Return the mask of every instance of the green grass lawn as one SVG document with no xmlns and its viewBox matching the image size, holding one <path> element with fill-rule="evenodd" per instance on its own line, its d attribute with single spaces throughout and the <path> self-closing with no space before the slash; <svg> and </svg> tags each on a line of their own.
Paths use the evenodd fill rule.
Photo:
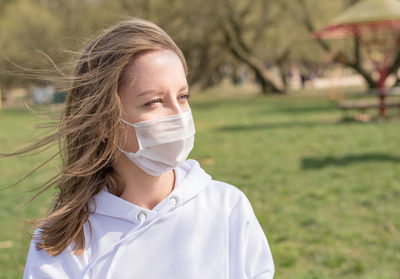
<svg viewBox="0 0 400 279">
<path fill-rule="evenodd" d="M 321 91 L 308 93 L 303 92 L 293 93 L 287 96 L 266 96 L 225 92 L 215 89 L 192 96 L 192 108 L 197 130 L 195 147 L 190 157 L 196 159 L 214 178 L 237 186 L 246 193 L 269 240 L 276 266 L 276 278 L 400 278 L 400 143 L 399 120 L 366 123 L 350 122 L 340 122 L 341 114 L 336 105 L 328 100 L 326 92 Z M 26 220 L 37 217 L 45 213 L 50 204 L 52 193 L 46 193 L 21 209 L 17 209 L 34 194 L 25 191 L 40 185 L 57 170 L 56 161 L 25 181 L 9 190 L 0 191 L 0 278 L 21 278 L 32 229 Z M 42 121 L 31 113 L 21 109 L 5 109 L 0 115 L 0 152 L 9 152 L 26 143 L 39 132 L 30 128 Z M 52 149 L 36 156 L 0 159 L 1 186 L 9 185 L 17 180 L 56 150 Z"/>
</svg>

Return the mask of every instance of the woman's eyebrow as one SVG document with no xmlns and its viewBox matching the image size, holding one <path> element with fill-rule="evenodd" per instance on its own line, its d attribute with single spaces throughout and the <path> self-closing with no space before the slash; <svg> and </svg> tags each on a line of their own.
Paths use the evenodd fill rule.
<svg viewBox="0 0 400 279">
<path fill-rule="evenodd" d="M 143 91 L 136 96 L 136 97 L 140 97 L 145 95 L 157 93 L 162 94 L 166 92 L 160 90 L 154 89 L 149 89 L 144 91 Z M 188 85 L 185 85 L 181 87 L 178 91 L 179 92 L 187 91 L 188 89 Z"/>
<path fill-rule="evenodd" d="M 187 91 L 188 89 L 188 85 L 185 85 L 179 89 L 178 92 Z"/>
<path fill-rule="evenodd" d="M 158 93 L 162 93 L 162 91 L 155 89 L 150 89 L 143 91 L 136 96 L 139 97 L 150 94 Z"/>
</svg>

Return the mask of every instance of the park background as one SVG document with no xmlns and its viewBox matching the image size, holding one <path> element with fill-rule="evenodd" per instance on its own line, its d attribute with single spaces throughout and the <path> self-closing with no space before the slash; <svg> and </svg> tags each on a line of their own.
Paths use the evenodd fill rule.
<svg viewBox="0 0 400 279">
<path fill-rule="evenodd" d="M 73 60 L 84 45 L 106 27 L 128 16 L 136 16 L 153 21 L 166 30 L 182 49 L 188 61 L 190 72 L 188 78 L 192 92 L 191 104 L 197 130 L 195 147 L 190 157 L 196 159 L 214 178 L 233 184 L 246 193 L 268 238 L 275 261 L 277 278 L 400 278 L 400 220 L 398 212 L 400 185 L 399 117 L 397 110 L 390 110 L 386 119 L 379 118 L 377 110 L 344 114 L 337 105 L 344 100 L 375 100 L 376 73 L 357 39 L 321 40 L 311 36 L 311 32 L 326 26 L 337 15 L 360 0 L 325 1 L 309 0 L 213 0 L 172 1 L 150 0 L 0 0 L 0 86 L 2 105 L 0 113 L 0 153 L 15 151 L 47 133 L 45 129 L 34 128 L 48 121 L 42 116 L 56 113 L 61 110 L 65 94 L 55 80 L 64 73 L 70 73 Z M 29 221 L 44 215 L 51 205 L 53 189 L 30 201 L 40 186 L 54 175 L 60 167 L 56 158 L 27 179 L 9 189 L 0 190 L 0 278 L 21 278 L 32 231 Z M 4 188 L 16 182 L 57 151 L 54 146 L 39 154 L 0 158 L 0 187 Z M 395 88 L 399 82 L 397 72 L 400 62 L 395 59 L 393 71 L 386 85 Z M 37 112 L 27 109 L 27 104 Z"/>
</svg>

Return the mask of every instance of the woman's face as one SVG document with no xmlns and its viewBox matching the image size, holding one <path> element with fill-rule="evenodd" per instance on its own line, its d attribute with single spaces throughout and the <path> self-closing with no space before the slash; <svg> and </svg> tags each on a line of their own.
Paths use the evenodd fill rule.
<svg viewBox="0 0 400 279">
<path fill-rule="evenodd" d="M 166 117 L 184 112 L 189 110 L 188 96 L 188 86 L 184 69 L 181 61 L 176 53 L 170 50 L 156 50 L 141 55 L 132 63 L 127 68 L 122 79 L 123 81 L 119 89 L 123 112 L 126 116 L 125 120 L 133 124 L 138 122 Z M 136 152 L 139 148 L 134 127 L 128 126 L 128 140 L 126 145 L 122 148 L 129 152 Z"/>
</svg>

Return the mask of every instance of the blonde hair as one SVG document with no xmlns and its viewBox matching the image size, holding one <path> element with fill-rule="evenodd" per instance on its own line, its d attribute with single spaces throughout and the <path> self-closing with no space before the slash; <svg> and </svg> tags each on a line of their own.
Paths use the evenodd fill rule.
<svg viewBox="0 0 400 279">
<path fill-rule="evenodd" d="M 133 18 L 121 22 L 105 30 L 84 49 L 79 58 L 68 90 L 65 106 L 60 120 L 54 133 L 27 147 L 11 154 L 2 154 L 2 156 L 13 156 L 33 151 L 53 143 L 58 143 L 62 166 L 61 170 L 58 175 L 41 186 L 43 192 L 55 185 L 59 189 L 54 205 L 49 214 L 38 220 L 38 235 L 34 236 L 38 249 L 44 249 L 49 255 L 57 255 L 73 242 L 73 251 L 78 254 L 82 253 L 85 246 L 84 224 L 89 221 L 90 210 L 89 203 L 92 197 L 105 187 L 114 195 L 120 196 L 124 190 L 124 184 L 115 172 L 112 166 L 120 154 L 116 146 L 122 146 L 126 140 L 126 128 L 118 120 L 123 117 L 118 89 L 124 80 L 124 71 L 130 63 L 134 62 L 137 57 L 145 52 L 162 49 L 168 49 L 174 51 L 180 58 L 187 74 L 187 68 L 185 59 L 181 51 L 165 31 L 149 21 Z"/>
</svg>

